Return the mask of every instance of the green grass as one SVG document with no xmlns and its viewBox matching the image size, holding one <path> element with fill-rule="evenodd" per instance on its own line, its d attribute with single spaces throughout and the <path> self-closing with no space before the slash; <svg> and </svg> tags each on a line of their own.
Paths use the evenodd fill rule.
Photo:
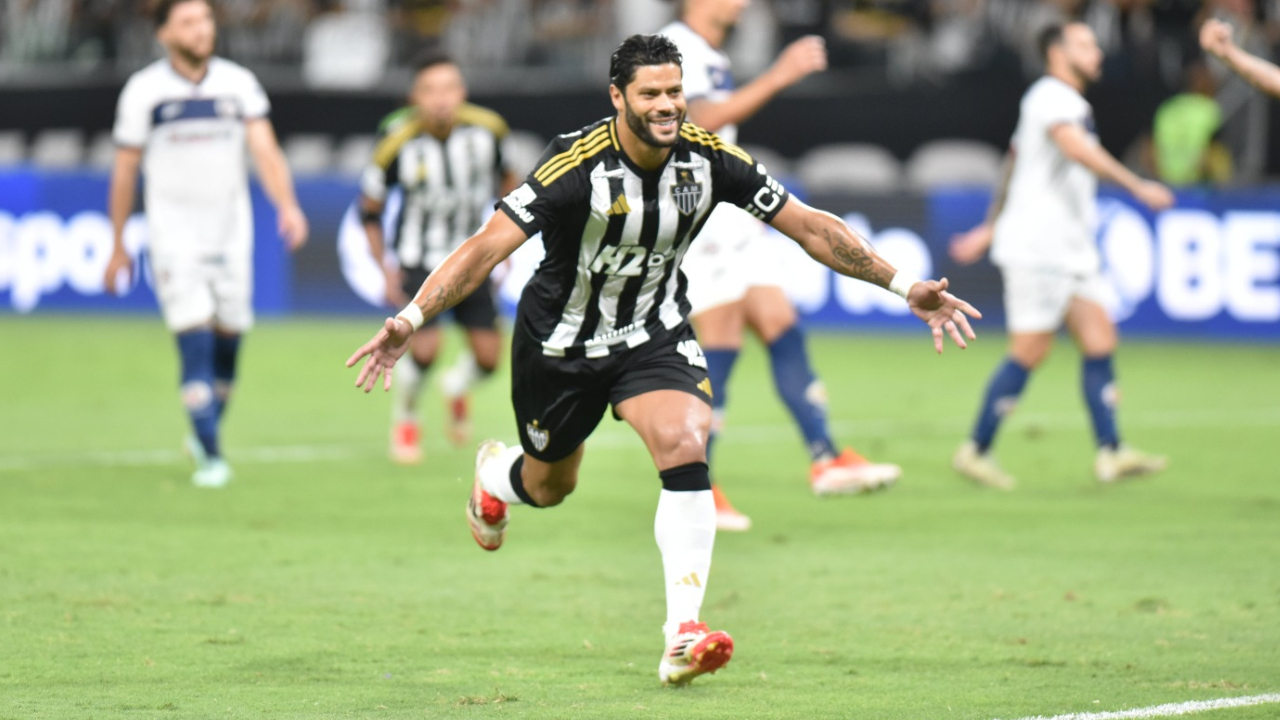
<svg viewBox="0 0 1280 720">
<path fill-rule="evenodd" d="M 651 531 L 658 481 L 650 460 L 628 428 L 607 419 L 589 445 L 580 489 L 564 506 L 544 512 L 517 508 L 506 546 L 493 555 L 475 548 L 461 515 L 471 476 L 471 450 L 450 448 L 429 428 L 426 467 L 405 470 L 385 461 L 388 398 L 357 394 L 342 360 L 377 326 L 377 320 L 264 323 L 245 343 L 241 383 L 223 439 L 237 479 L 226 491 L 196 491 L 176 450 L 185 431 L 175 388 L 176 355 L 158 319 L 2 317 L 0 335 L 0 719 L 13 718 L 775 718 L 1018 718 L 1280 691 L 1280 486 L 1275 469 L 1280 428 L 1278 347 L 1128 343 L 1117 363 L 1126 395 L 1121 424 L 1132 444 L 1170 455 L 1171 470 L 1157 479 L 1103 488 L 1090 479 L 1090 435 L 1077 388 L 1078 355 L 1064 344 L 1034 380 L 999 446 L 1003 464 L 1021 480 L 1015 493 L 984 492 L 955 478 L 946 464 L 1003 349 L 997 333 L 938 359 L 926 336 L 814 335 L 812 352 L 830 391 L 837 438 L 906 469 L 900 486 L 872 497 L 818 500 L 806 492 L 807 458 L 771 389 L 760 350 L 746 353 L 735 378 L 717 475 L 756 526 L 749 534 L 720 536 L 703 618 L 734 633 L 738 652 L 727 669 L 682 691 L 662 690 L 655 679 L 663 611 L 661 570 Z M 476 435 L 516 440 L 504 374 L 476 397 Z M 1207 712 L 1209 720 L 1274 718 L 1280 706 Z M 424 403 L 437 430 L 442 406 L 435 392 Z"/>
</svg>

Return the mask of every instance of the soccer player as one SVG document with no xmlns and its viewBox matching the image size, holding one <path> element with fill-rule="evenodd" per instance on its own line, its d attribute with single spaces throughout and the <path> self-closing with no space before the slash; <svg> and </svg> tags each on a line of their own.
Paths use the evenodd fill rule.
<svg viewBox="0 0 1280 720">
<path fill-rule="evenodd" d="M 446 55 L 435 53 L 420 60 L 410 94 L 410 105 L 384 120 L 371 163 L 362 176 L 359 205 L 372 256 L 385 268 L 388 303 L 395 307 L 405 304 L 438 265 L 479 226 L 497 190 L 500 197 L 513 189 L 519 180 L 503 163 L 501 145 L 509 130 L 497 113 L 466 102 L 466 86 L 460 68 Z M 441 378 L 449 408 L 449 438 L 457 444 L 465 443 L 468 432 L 467 392 L 473 383 L 493 373 L 499 360 L 501 342 L 495 296 L 487 278 L 476 291 L 452 309 L 455 320 L 465 329 L 471 352 Z M 440 330 L 434 319 L 412 335 L 410 361 L 398 364 L 391 434 L 391 458 L 398 463 L 410 464 L 422 461 L 416 406 L 424 375 L 434 361 L 440 345 Z M 393 240 L 394 259 L 384 261 L 383 214 L 388 194 L 394 186 L 403 189 L 403 199 Z"/>
<path fill-rule="evenodd" d="M 736 207 L 721 204 L 709 218 L 700 241 L 691 248 L 682 266 L 689 280 L 688 297 L 692 307 L 691 319 L 706 355 L 714 395 L 711 445 L 722 426 L 727 384 L 741 346 L 744 326 L 750 328 L 767 347 L 775 388 L 799 428 L 811 460 L 809 480 L 812 490 L 819 495 L 860 493 L 893 483 L 902 473 L 898 465 L 869 462 L 849 447 L 840 452 L 829 434 L 827 419 L 827 392 L 811 367 L 798 314 L 772 271 L 770 239 L 762 222 Z M 745 86 L 735 89 L 729 59 L 720 48 L 747 4 L 741 0 L 686 0 L 680 3 L 680 19 L 658 31 L 675 42 L 684 58 L 684 87 L 690 120 L 731 143 L 736 142 L 737 125 L 761 110 L 776 94 L 828 65 L 823 39 L 810 35 L 788 45 L 767 72 Z M 718 529 L 744 531 L 750 528 L 750 518 L 733 507 L 717 484 L 713 488 L 717 503 Z"/>
<path fill-rule="evenodd" d="M 963 333 L 973 338 L 966 316 L 981 317 L 971 306 L 946 292 L 947 281 L 915 281 L 900 274 L 837 217 L 799 203 L 742 150 L 693 124 L 686 123 L 679 50 L 662 35 L 636 35 L 624 40 L 611 57 L 609 94 L 617 114 L 554 140 L 536 170 L 498 205 L 498 212 L 431 273 L 411 303 L 347 360 L 349 368 L 367 357 L 355 383 L 368 393 L 382 376 L 384 389 L 391 386 L 390 372 L 416 329 L 478 288 L 494 266 L 539 231 L 547 252 L 519 302 L 512 344 L 512 397 L 521 444 L 511 448 L 492 440 L 480 444 L 472 494 L 466 510 L 473 537 L 485 550 L 497 550 L 504 542 L 510 504 L 544 507 L 559 505 L 576 487 L 585 442 L 608 408 L 637 431 L 650 453 L 662 484 L 655 520 L 655 537 L 663 560 L 667 610 L 659 678 L 665 683 L 682 684 L 724 665 L 734 649 L 731 637 L 698 621 L 711 562 L 716 516 L 706 461 L 711 393 L 706 361 L 687 319 L 686 281 L 679 264 L 715 205 L 724 201 L 741 207 L 797 241 L 811 256 L 839 272 L 895 290 L 931 328 L 936 349 L 941 352 L 944 332 L 964 348 Z"/>
<path fill-rule="evenodd" d="M 176 336 L 181 362 L 181 397 L 194 430 L 186 445 L 196 462 L 193 484 L 202 487 L 222 487 L 233 475 L 219 448 L 219 427 L 232 391 L 241 336 L 252 326 L 252 218 L 245 160 L 245 144 L 258 169 L 263 187 L 277 210 L 280 235 L 290 250 L 299 248 L 307 239 L 308 225 L 295 197 L 291 176 L 268 117 L 270 102 L 251 71 L 213 54 L 216 31 L 212 8 L 206 0 L 160 0 L 154 12 L 158 38 L 168 55 L 132 75 L 120 94 L 113 136 L 117 147 L 110 183 L 109 211 L 114 231 L 114 249 L 105 273 L 106 288 L 114 290 L 120 273 L 133 271 L 123 240 L 123 228 L 133 209 L 139 168 L 144 169 L 148 246 L 156 293 L 166 325 Z"/>
<path fill-rule="evenodd" d="M 1200 43 L 1203 49 L 1217 58 L 1251 85 L 1261 91 L 1272 96 L 1280 97 L 1280 67 L 1266 60 L 1253 55 L 1242 49 L 1233 41 L 1231 25 L 1216 19 L 1209 19 L 1202 25 L 1200 33 Z"/>
<path fill-rule="evenodd" d="M 1089 26 L 1079 22 L 1048 27 L 1040 36 L 1040 48 L 1046 64 L 1046 75 L 1033 83 L 1021 100 L 1020 118 L 1012 140 L 1003 180 L 996 193 L 984 223 L 952 241 L 951 256 L 963 265 L 978 261 L 991 247 L 992 258 L 1003 274 L 1010 353 L 990 380 L 972 436 L 954 455 L 952 464 L 957 471 L 982 485 L 1011 490 L 1015 479 L 1000 468 L 990 452 L 999 424 L 1013 409 L 1032 371 L 1048 356 L 1056 331 L 1065 323 L 1083 354 L 1082 387 L 1098 446 L 1094 468 L 1097 479 L 1104 482 L 1156 472 L 1165 466 L 1165 460 L 1122 445 L 1115 417 L 1117 394 L 1111 359 L 1118 343 L 1116 327 L 1104 308 L 1105 287 L 1096 246 L 1096 178 L 1119 184 L 1154 211 L 1172 206 L 1174 197 L 1164 185 L 1137 177 L 1098 144 L 1091 107 L 1081 93 L 1100 76 L 1103 55 Z"/>
</svg>

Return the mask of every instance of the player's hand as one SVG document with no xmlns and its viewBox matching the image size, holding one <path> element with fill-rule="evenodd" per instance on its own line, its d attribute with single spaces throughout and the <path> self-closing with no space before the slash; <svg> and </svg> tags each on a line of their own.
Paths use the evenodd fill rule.
<svg viewBox="0 0 1280 720">
<path fill-rule="evenodd" d="M 300 207 L 296 204 L 284 206 L 278 209 L 278 231 L 280 236 L 285 242 L 287 247 L 291 252 L 297 250 L 306 243 L 309 233 L 309 227 L 308 222 Z"/>
<path fill-rule="evenodd" d="M 961 349 L 967 348 L 965 338 L 977 339 L 966 316 L 978 319 L 982 317 L 981 313 L 968 303 L 947 292 L 948 280 L 944 278 L 938 281 L 926 280 L 917 282 L 910 288 L 907 298 L 908 305 L 914 314 L 930 326 L 934 340 L 935 351 L 942 354 L 944 342 L 943 337 L 944 330 Z"/>
<path fill-rule="evenodd" d="M 819 36 L 805 36 L 788 45 L 773 64 L 772 69 L 777 75 L 785 87 L 797 82 L 810 74 L 827 69 L 828 63 L 825 41 Z"/>
<path fill-rule="evenodd" d="M 109 259 L 104 272 L 103 283 L 106 292 L 118 296 L 123 295 L 132 284 L 133 270 L 133 262 L 127 251 L 121 248 L 116 248 Z"/>
<path fill-rule="evenodd" d="M 387 264 L 383 266 L 384 278 L 386 284 L 385 299 L 388 305 L 397 309 L 405 305 L 408 301 L 402 287 L 402 273 L 398 266 L 391 264 Z"/>
<path fill-rule="evenodd" d="M 1156 182 L 1143 180 L 1134 192 L 1135 198 L 1152 210 L 1157 211 L 1168 209 L 1174 205 L 1175 197 L 1171 190 L 1163 184 Z"/>
<path fill-rule="evenodd" d="M 1233 48 L 1232 29 L 1230 25 L 1216 19 L 1209 19 L 1202 26 L 1200 30 L 1200 44 L 1203 49 L 1216 57 L 1223 58 Z"/>
<path fill-rule="evenodd" d="M 988 223 L 983 223 L 964 233 L 955 235 L 951 239 L 949 247 L 949 256 L 960 265 L 970 265 L 979 261 L 987 252 L 993 240 L 993 226 Z"/>
<path fill-rule="evenodd" d="M 347 367 L 354 367 L 362 358 L 369 356 L 359 373 L 355 385 L 363 388 L 364 392 L 369 393 L 382 375 L 384 390 L 389 390 L 392 382 L 391 372 L 397 360 L 406 352 L 412 329 L 406 321 L 396 318 L 387 318 L 382 329 L 367 343 L 358 349 L 346 362 Z"/>
</svg>

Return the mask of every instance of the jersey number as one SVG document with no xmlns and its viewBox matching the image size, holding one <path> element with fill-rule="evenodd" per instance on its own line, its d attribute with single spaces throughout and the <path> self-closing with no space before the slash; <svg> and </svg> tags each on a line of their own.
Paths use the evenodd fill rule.
<svg viewBox="0 0 1280 720">
<path fill-rule="evenodd" d="M 591 267 L 592 272 L 610 275 L 633 277 L 641 275 L 644 270 L 648 249 L 638 246 L 607 246 L 600 251 Z"/>
</svg>

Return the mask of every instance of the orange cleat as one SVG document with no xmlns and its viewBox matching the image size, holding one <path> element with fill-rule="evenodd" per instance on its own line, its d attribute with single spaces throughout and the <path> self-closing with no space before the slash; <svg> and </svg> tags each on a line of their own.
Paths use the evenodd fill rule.
<svg viewBox="0 0 1280 720">
<path fill-rule="evenodd" d="M 714 673 L 726 665 L 732 657 L 734 646 L 732 638 L 724 631 L 711 631 L 704 622 L 688 621 L 681 624 L 677 634 L 670 639 L 659 666 L 659 677 L 664 685 L 683 686 L 702 674 Z"/>
<path fill-rule="evenodd" d="M 895 482 L 901 475 L 901 468 L 893 464 L 872 463 L 851 448 L 846 448 L 838 457 L 816 461 L 811 465 L 810 484 L 815 495 L 856 494 L 865 493 L 887 487 Z"/>
<path fill-rule="evenodd" d="M 500 548 L 503 542 L 508 521 L 508 504 L 488 493 L 482 486 L 480 473 L 484 463 L 499 456 L 506 448 L 503 443 L 493 440 L 485 440 L 478 449 L 472 494 L 466 507 L 466 515 L 474 540 L 485 550 L 494 551 Z"/>
<path fill-rule="evenodd" d="M 414 465 L 422 462 L 423 454 L 420 443 L 421 439 L 421 433 L 418 424 L 411 421 L 405 421 L 395 424 L 392 429 L 390 453 L 391 461 L 401 465 Z"/>
<path fill-rule="evenodd" d="M 751 519 L 733 507 L 718 485 L 713 483 L 712 488 L 716 511 L 716 530 L 732 532 L 745 532 L 751 528 Z"/>
</svg>

